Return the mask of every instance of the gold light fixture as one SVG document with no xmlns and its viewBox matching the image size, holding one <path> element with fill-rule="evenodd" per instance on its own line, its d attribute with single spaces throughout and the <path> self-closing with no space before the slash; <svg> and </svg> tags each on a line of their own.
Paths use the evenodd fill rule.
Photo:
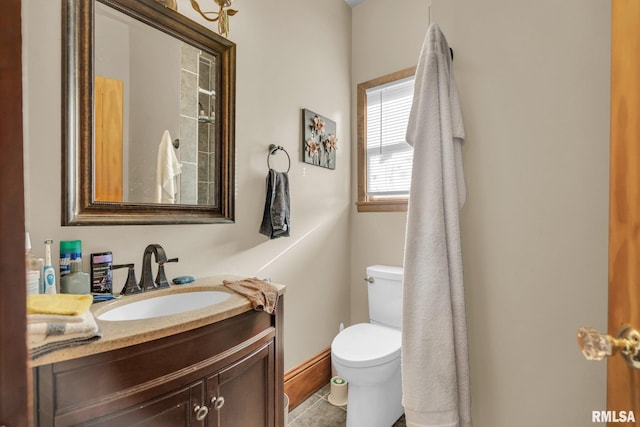
<svg viewBox="0 0 640 427">
<path fill-rule="evenodd" d="M 233 0 L 213 0 L 219 7 L 219 12 L 203 12 L 200 7 L 197 0 L 190 0 L 193 9 L 197 12 L 206 20 L 212 22 L 218 22 L 218 33 L 228 38 L 229 30 L 229 17 L 234 15 L 239 11 L 229 8 L 233 2 Z M 215 15 L 215 18 L 212 18 L 207 15 Z"/>
<path fill-rule="evenodd" d="M 166 7 L 175 11 L 177 11 L 177 4 L 176 0 L 156 0 L 165 6 Z"/>
</svg>

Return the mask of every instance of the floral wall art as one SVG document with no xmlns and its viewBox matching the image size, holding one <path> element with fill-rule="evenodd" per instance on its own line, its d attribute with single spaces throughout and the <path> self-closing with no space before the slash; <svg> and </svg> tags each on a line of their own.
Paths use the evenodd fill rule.
<svg viewBox="0 0 640 427">
<path fill-rule="evenodd" d="M 303 135 L 302 147 L 303 155 L 303 162 L 331 169 L 335 169 L 336 165 L 336 153 L 338 142 L 336 135 L 336 123 L 325 117 L 306 109 L 302 109 Z"/>
</svg>

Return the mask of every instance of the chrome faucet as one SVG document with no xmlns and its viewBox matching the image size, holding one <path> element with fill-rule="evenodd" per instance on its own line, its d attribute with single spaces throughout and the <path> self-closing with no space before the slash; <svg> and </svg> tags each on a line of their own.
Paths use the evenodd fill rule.
<svg viewBox="0 0 640 427">
<path fill-rule="evenodd" d="M 140 282 L 136 283 L 134 264 L 113 265 L 111 269 L 124 268 L 128 268 L 128 274 L 126 282 L 120 294 L 125 295 L 139 293 L 149 290 L 166 288 L 170 288 L 164 269 L 164 264 L 171 262 L 178 262 L 178 258 L 167 259 L 164 249 L 158 244 L 150 244 L 145 249 L 143 256 L 142 269 L 142 273 Z M 158 265 L 158 271 L 155 280 L 152 280 L 152 276 L 151 255 L 153 254 Z"/>
<path fill-rule="evenodd" d="M 143 292 L 149 290 L 167 288 L 170 286 L 167 280 L 164 268 L 164 263 L 178 262 L 178 258 L 167 259 L 166 254 L 161 245 L 157 244 L 150 244 L 145 249 L 143 256 L 141 279 L 139 285 L 142 291 Z M 153 254 L 158 265 L 158 271 L 155 280 L 152 280 L 151 255 Z"/>
</svg>

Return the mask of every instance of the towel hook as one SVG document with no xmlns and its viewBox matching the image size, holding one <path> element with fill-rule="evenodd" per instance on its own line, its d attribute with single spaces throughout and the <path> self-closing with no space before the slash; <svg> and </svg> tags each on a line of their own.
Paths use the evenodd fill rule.
<svg viewBox="0 0 640 427">
<path fill-rule="evenodd" d="M 290 170 L 291 164 L 291 160 L 289 155 L 287 151 L 281 146 L 273 144 L 269 144 L 269 152 L 267 158 L 267 164 L 269 169 L 271 169 L 270 164 L 270 157 L 275 154 L 278 150 L 282 150 L 286 155 L 288 160 L 288 167 L 286 172 L 288 173 Z"/>
<path fill-rule="evenodd" d="M 428 7 L 428 18 L 429 26 L 433 23 L 432 16 L 432 2 L 433 1 L 429 0 Z M 452 48 L 450 46 L 449 49 L 452 62 L 454 58 L 454 53 Z"/>
</svg>

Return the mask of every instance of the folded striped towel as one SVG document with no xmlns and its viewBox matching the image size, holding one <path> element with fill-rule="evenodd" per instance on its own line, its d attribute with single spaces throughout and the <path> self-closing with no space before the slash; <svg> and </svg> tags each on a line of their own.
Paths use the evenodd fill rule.
<svg viewBox="0 0 640 427">
<path fill-rule="evenodd" d="M 92 313 L 88 310 L 79 316 L 81 321 L 66 322 L 56 321 L 33 323 L 28 322 L 27 329 L 27 342 L 31 357 L 34 359 L 55 350 L 66 348 L 78 345 L 85 344 L 100 338 L 101 334 L 99 327 Z"/>
<path fill-rule="evenodd" d="M 73 316 L 80 315 L 88 311 L 93 301 L 92 295 L 58 294 L 36 294 L 27 296 L 27 314 L 43 314 L 66 315 Z"/>
</svg>

